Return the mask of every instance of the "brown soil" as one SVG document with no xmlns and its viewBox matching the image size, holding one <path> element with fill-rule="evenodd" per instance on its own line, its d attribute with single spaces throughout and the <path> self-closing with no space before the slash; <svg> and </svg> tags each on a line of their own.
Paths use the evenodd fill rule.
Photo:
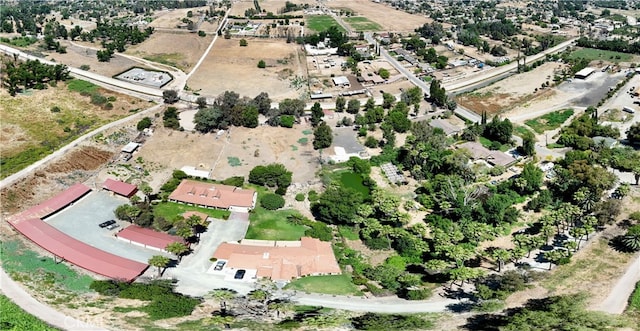
<svg viewBox="0 0 640 331">
<path fill-rule="evenodd" d="M 114 154 L 113 152 L 92 146 L 84 146 L 73 151 L 60 160 L 50 165 L 19 181 L 13 185 L 0 191 L 0 199 L 3 205 L 2 210 L 5 215 L 14 213 L 45 200 L 58 193 L 66 187 L 75 183 L 85 181 L 92 173 L 95 170 L 111 159 Z"/>
<path fill-rule="evenodd" d="M 283 40 L 267 40 L 246 38 L 249 46 L 243 47 L 239 46 L 239 39 L 234 38 L 230 39 L 219 38 L 213 48 L 197 71 L 188 81 L 188 85 L 191 89 L 199 91 L 202 96 L 216 96 L 226 91 L 234 91 L 243 96 L 253 97 L 262 92 L 267 92 L 272 99 L 279 100 L 286 98 L 294 98 L 307 91 L 304 87 L 298 90 L 291 86 L 290 79 L 298 76 L 306 79 L 306 68 L 304 64 L 304 54 L 300 46 L 293 43 L 288 44 Z M 257 68 L 259 60 L 264 60 L 268 67 L 264 69 Z"/>
<path fill-rule="evenodd" d="M 176 28 L 180 24 L 184 24 L 180 21 L 184 18 L 187 18 L 187 12 L 192 10 L 193 17 L 189 19 L 196 22 L 199 17 L 198 12 L 210 9 L 206 6 L 204 7 L 178 9 L 155 11 L 153 16 L 154 20 L 148 25 L 155 28 L 166 29 L 172 29 Z"/>
<path fill-rule="evenodd" d="M 89 71 L 109 77 L 120 73 L 132 67 L 140 64 L 137 62 L 124 57 L 116 53 L 110 60 L 109 62 L 99 62 L 96 55 L 96 50 L 86 48 L 74 45 L 67 41 L 61 41 L 61 44 L 67 48 L 67 53 L 61 54 L 53 52 L 47 53 L 47 59 L 56 62 L 65 64 L 71 67 L 79 68 L 83 65 L 89 65 L 90 69 Z M 85 43 L 85 45 L 96 48 L 101 48 L 100 44 L 96 42 L 97 43 Z"/>
<path fill-rule="evenodd" d="M 389 6 L 367 0 L 334 0 L 326 3 L 328 7 L 337 9 L 344 8 L 348 8 L 355 12 L 355 16 L 363 16 L 376 23 L 382 27 L 382 31 L 403 32 L 412 32 L 417 28 L 426 23 L 432 22 L 432 20 L 422 15 L 413 15 L 400 10 L 393 9 Z"/>
<path fill-rule="evenodd" d="M 128 48 L 125 53 L 131 55 L 142 58 L 160 56 L 164 56 L 168 62 L 173 62 L 179 68 L 187 72 L 191 70 L 205 51 L 213 38 L 212 34 L 205 37 L 200 37 L 194 33 L 182 33 L 154 32 L 150 38 L 139 44 Z"/>
</svg>

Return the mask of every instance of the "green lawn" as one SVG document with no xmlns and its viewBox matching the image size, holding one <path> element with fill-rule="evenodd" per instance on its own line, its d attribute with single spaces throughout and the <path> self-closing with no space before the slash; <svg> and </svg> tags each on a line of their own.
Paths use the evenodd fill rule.
<svg viewBox="0 0 640 331">
<path fill-rule="evenodd" d="M 529 134 L 533 134 L 527 127 L 523 126 L 516 126 L 514 129 L 514 134 L 519 136 L 522 137 L 523 137 Z"/>
<path fill-rule="evenodd" d="M 339 179 L 343 186 L 353 189 L 362 194 L 363 198 L 368 199 L 370 196 L 370 189 L 363 185 L 363 180 L 361 175 L 348 171 L 346 172 L 341 172 Z"/>
<path fill-rule="evenodd" d="M 320 32 L 327 30 L 330 26 L 337 26 L 338 30 L 342 32 L 346 32 L 343 27 L 338 24 L 331 16 L 327 15 L 314 15 L 306 17 L 306 26 L 310 29 L 315 31 Z"/>
<path fill-rule="evenodd" d="M 78 79 L 73 79 L 67 82 L 67 88 L 71 91 L 73 91 L 81 93 L 87 93 L 92 94 L 98 91 L 99 86 L 96 85 L 90 82 Z"/>
<path fill-rule="evenodd" d="M 258 206 L 250 213 L 250 224 L 245 238 L 249 239 L 268 240 L 298 240 L 305 234 L 306 226 L 294 224 L 287 220 L 287 216 L 299 214 L 298 211 L 290 209 L 271 211 Z"/>
<path fill-rule="evenodd" d="M 582 48 L 574 51 L 570 54 L 569 58 L 573 59 L 580 58 L 584 58 L 590 61 L 599 60 L 614 62 L 626 62 L 632 59 L 632 55 L 627 53 L 623 53 L 611 51 L 603 50 L 588 48 Z"/>
<path fill-rule="evenodd" d="M 559 127 L 570 117 L 574 114 L 574 110 L 569 108 L 569 109 L 560 110 L 552 112 L 531 120 L 526 121 L 525 124 L 530 127 L 536 132 L 540 134 L 544 133 L 546 131 L 553 130 Z"/>
<path fill-rule="evenodd" d="M 53 330 L 60 330 L 55 328 L 51 327 L 41 320 L 23 310 L 4 295 L 0 295 L 0 306 L 2 310 L 0 314 L 0 330 L 40 330 L 44 331 Z"/>
<path fill-rule="evenodd" d="M 164 202 L 154 206 L 154 216 L 158 217 L 162 217 L 167 220 L 170 221 L 174 220 L 178 216 L 188 211 L 196 211 L 204 213 L 214 218 L 219 219 L 226 219 L 230 216 L 230 212 L 225 210 L 221 210 L 204 208 L 171 202 Z"/>
<path fill-rule="evenodd" d="M 372 21 L 365 17 L 347 17 L 343 19 L 355 30 L 358 31 L 377 31 L 382 30 L 382 27 L 378 24 Z"/>
<path fill-rule="evenodd" d="M 481 135 L 478 139 L 478 140 L 485 148 L 490 149 L 493 143 L 491 140 L 482 136 Z M 505 152 L 509 149 L 510 146 L 506 144 L 502 144 L 499 149 L 500 151 Z"/>
<path fill-rule="evenodd" d="M 318 293 L 338 295 L 361 295 L 361 293 L 356 286 L 352 282 L 349 276 L 344 274 L 342 275 L 310 276 L 301 278 L 294 280 L 285 286 L 285 289 L 295 290 L 313 293 Z"/>
<path fill-rule="evenodd" d="M 64 263 L 56 263 L 53 258 L 46 256 L 39 256 L 39 254 L 24 247 L 22 243 L 18 241 L 11 241 L 7 242 L 0 242 L 0 253 L 2 266 L 12 278 L 28 283 L 32 283 L 51 288 L 58 286 L 66 290 L 78 292 L 85 292 L 89 291 L 89 286 L 93 280 L 91 277 L 78 274 Z"/>
</svg>

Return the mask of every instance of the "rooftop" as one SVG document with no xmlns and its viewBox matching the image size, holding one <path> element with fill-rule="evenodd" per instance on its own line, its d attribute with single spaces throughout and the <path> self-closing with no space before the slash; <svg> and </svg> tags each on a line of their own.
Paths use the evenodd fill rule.
<svg viewBox="0 0 640 331">
<path fill-rule="evenodd" d="M 136 185 L 126 183 L 108 178 L 103 184 L 103 188 L 105 189 L 126 197 L 130 197 L 136 193 L 138 189 Z"/>
<path fill-rule="evenodd" d="M 143 228 L 136 225 L 130 225 L 116 234 L 116 236 L 127 240 L 162 250 L 164 250 L 167 245 L 176 242 L 186 243 L 181 237 L 171 235 L 146 228 Z"/>
<path fill-rule="evenodd" d="M 174 200 L 180 202 L 207 207 L 214 208 L 227 209 L 231 207 L 237 207 L 254 208 L 254 195 L 257 193 L 253 190 L 240 188 L 232 186 L 217 184 L 201 182 L 190 180 L 183 180 L 175 190 L 169 195 L 169 200 Z"/>
</svg>

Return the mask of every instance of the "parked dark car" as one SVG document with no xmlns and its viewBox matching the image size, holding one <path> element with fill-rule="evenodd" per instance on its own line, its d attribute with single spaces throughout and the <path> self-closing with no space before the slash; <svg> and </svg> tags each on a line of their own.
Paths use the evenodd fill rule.
<svg viewBox="0 0 640 331">
<path fill-rule="evenodd" d="M 101 228 L 105 228 L 116 223 L 116 221 L 114 220 L 109 220 L 99 224 L 100 229 Z"/>
<path fill-rule="evenodd" d="M 244 276 L 246 272 L 246 270 L 240 269 L 241 270 L 237 270 L 234 276 L 234 279 L 243 279 Z"/>
</svg>

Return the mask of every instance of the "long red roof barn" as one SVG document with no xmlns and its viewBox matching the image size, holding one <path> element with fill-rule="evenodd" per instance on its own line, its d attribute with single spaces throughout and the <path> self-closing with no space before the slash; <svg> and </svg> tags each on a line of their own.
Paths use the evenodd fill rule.
<svg viewBox="0 0 640 331">
<path fill-rule="evenodd" d="M 98 249 L 75 239 L 71 237 L 38 218 L 31 218 L 33 219 L 22 220 L 12 223 L 13 227 L 42 248 L 67 261 L 78 266 L 101 275 L 114 279 L 128 281 L 132 281 L 140 275 L 147 269 L 148 265 L 118 256 Z"/>
<path fill-rule="evenodd" d="M 104 181 L 103 188 L 125 197 L 129 198 L 135 194 L 138 190 L 136 185 L 126 183 L 108 178 Z"/>
<path fill-rule="evenodd" d="M 153 248 L 160 250 L 164 250 L 168 244 L 175 242 L 185 243 L 184 239 L 178 236 L 175 236 L 134 225 L 130 225 L 116 234 L 117 237 L 131 242 L 140 244 L 146 247 Z"/>
<path fill-rule="evenodd" d="M 66 207 L 84 196 L 91 191 L 91 188 L 83 184 L 78 183 L 70 187 L 66 190 L 46 201 L 45 201 L 22 212 L 14 215 L 9 218 L 10 222 L 12 220 L 16 221 L 22 219 L 40 218 L 43 219 Z"/>
<path fill-rule="evenodd" d="M 248 209 L 252 209 L 255 205 L 257 195 L 254 190 L 244 189 L 233 186 L 201 182 L 190 180 L 183 180 L 175 190 L 169 195 L 169 200 L 179 202 L 200 206 L 207 208 L 229 209 L 236 207 Z"/>
</svg>

